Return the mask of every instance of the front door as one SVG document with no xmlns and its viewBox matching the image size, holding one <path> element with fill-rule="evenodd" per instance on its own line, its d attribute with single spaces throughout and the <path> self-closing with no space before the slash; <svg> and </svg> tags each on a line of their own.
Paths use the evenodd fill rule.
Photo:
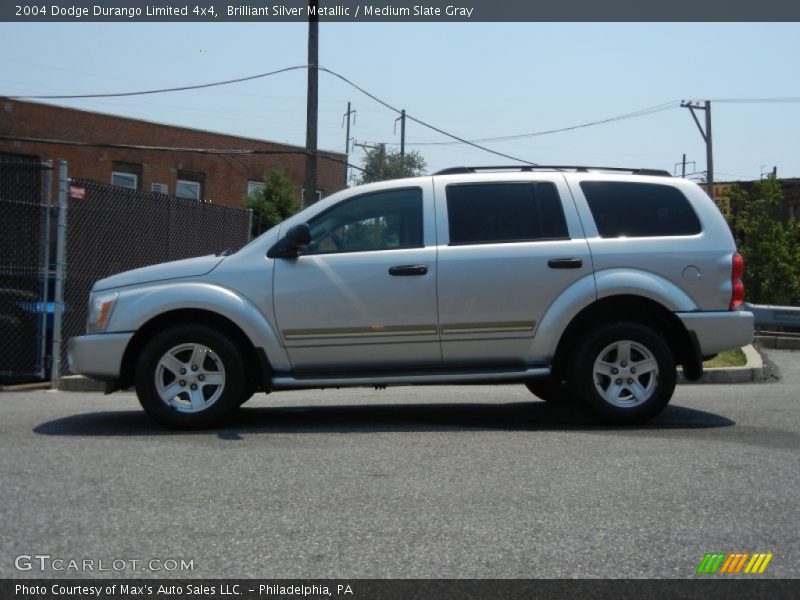
<svg viewBox="0 0 800 600">
<path fill-rule="evenodd" d="M 276 319 L 294 371 L 391 371 L 441 366 L 441 354 L 437 324 L 436 287 L 436 254 L 433 206 L 430 183 L 420 186 L 398 188 L 363 194 L 343 200 L 309 220 L 312 242 L 297 259 L 276 259 L 274 274 L 274 292 Z"/>
</svg>

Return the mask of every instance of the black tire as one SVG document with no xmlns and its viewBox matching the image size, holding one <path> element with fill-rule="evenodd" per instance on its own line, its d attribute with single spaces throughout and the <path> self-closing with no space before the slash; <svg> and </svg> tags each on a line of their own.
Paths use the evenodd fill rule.
<svg viewBox="0 0 800 600">
<path fill-rule="evenodd" d="M 219 425 L 239 406 L 245 396 L 245 380 L 244 361 L 240 350 L 230 339 L 215 329 L 206 326 L 189 324 L 175 326 L 156 335 L 144 347 L 136 364 L 135 383 L 138 398 L 145 411 L 158 422 L 168 427 L 184 429 L 203 428 Z M 177 367 L 182 367 L 181 376 Z"/>
<path fill-rule="evenodd" d="M 573 404 L 577 401 L 575 394 L 566 381 L 556 379 L 551 377 L 530 380 L 525 384 L 529 391 L 540 399 L 550 404 Z"/>
<path fill-rule="evenodd" d="M 615 424 L 632 424 L 644 422 L 658 415 L 670 401 L 676 384 L 676 365 L 675 360 L 665 339 L 650 327 L 639 323 L 623 321 L 609 324 L 592 330 L 576 353 L 569 383 L 586 410 L 604 422 Z"/>
</svg>

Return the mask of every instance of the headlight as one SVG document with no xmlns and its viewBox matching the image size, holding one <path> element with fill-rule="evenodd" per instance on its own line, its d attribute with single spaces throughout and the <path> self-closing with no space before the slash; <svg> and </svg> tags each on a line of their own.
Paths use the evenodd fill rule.
<svg viewBox="0 0 800 600">
<path fill-rule="evenodd" d="M 119 294 L 115 292 L 111 293 L 91 294 L 89 304 L 89 312 L 87 322 L 87 333 L 95 333 L 104 331 L 108 324 L 112 312 Z"/>
</svg>

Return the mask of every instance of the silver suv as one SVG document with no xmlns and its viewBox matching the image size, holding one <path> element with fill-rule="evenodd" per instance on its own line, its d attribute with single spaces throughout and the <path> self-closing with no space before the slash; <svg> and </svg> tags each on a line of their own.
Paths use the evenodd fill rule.
<svg viewBox="0 0 800 600">
<path fill-rule="evenodd" d="M 318 202 L 260 236 L 233 255 L 200 257 L 125 272 L 94 283 L 86 335 L 69 340 L 72 370 L 108 382 L 108 391 L 134 386 L 145 410 L 161 423 L 181 428 L 216 425 L 257 391 L 413 384 L 522 383 L 548 403 L 578 401 L 588 412 L 609 423 L 636 423 L 652 418 L 664 408 L 673 394 L 678 363 L 690 380 L 702 376 L 702 359 L 752 341 L 753 314 L 738 309 L 743 300 L 742 261 L 726 222 L 713 202 L 696 184 L 658 171 L 580 167 L 452 168 L 427 177 L 382 182 L 347 189 Z"/>
</svg>

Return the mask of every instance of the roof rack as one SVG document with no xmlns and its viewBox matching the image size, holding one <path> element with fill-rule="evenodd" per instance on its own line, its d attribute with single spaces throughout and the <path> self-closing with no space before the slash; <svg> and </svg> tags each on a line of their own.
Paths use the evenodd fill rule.
<svg viewBox="0 0 800 600">
<path fill-rule="evenodd" d="M 468 167 L 464 166 L 447 168 L 434 173 L 433 175 L 464 174 L 488 171 L 519 171 L 523 172 L 542 171 L 550 171 L 554 170 L 558 171 L 587 172 L 599 172 L 606 171 L 627 173 L 633 175 L 665 176 L 669 177 L 673 176 L 668 171 L 664 170 L 644 168 L 632 168 L 612 167 L 565 165 L 513 165 L 511 166 L 480 166 Z"/>
</svg>

